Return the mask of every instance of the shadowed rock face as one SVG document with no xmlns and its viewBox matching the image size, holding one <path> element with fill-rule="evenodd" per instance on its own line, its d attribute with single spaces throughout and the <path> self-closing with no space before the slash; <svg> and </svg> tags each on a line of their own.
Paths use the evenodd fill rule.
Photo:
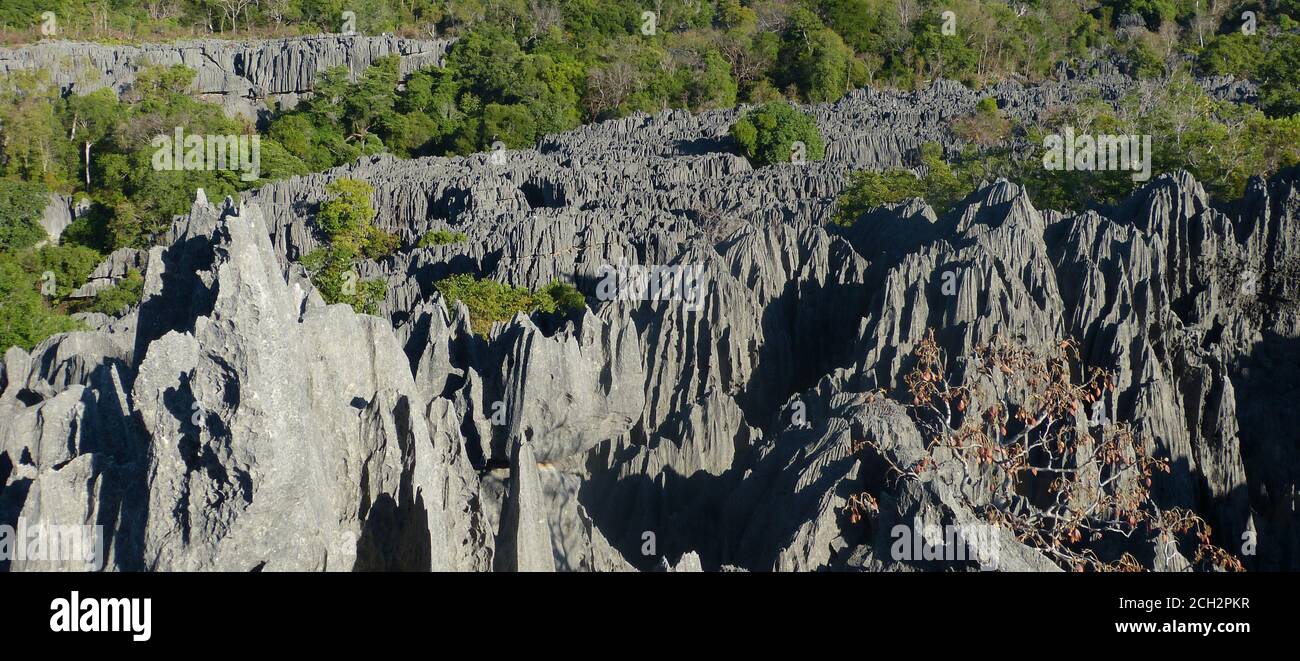
<svg viewBox="0 0 1300 661">
<path fill-rule="evenodd" d="M 919 520 L 963 524 L 978 522 L 968 476 L 944 471 L 919 481 L 891 481 L 882 463 L 914 463 L 926 445 L 899 392 L 910 354 L 930 329 L 949 356 L 962 356 L 999 334 L 1035 350 L 1075 337 L 1084 362 L 1116 373 L 1107 415 L 1133 423 L 1149 450 L 1172 464 L 1153 487 L 1161 507 L 1190 507 L 1213 525 L 1216 543 L 1236 553 L 1245 532 L 1258 533 L 1257 555 L 1243 558 L 1251 568 L 1300 568 L 1295 493 L 1300 444 L 1294 404 L 1300 382 L 1300 196 L 1295 169 L 1250 185 L 1244 199 L 1217 207 L 1188 174 L 1159 176 L 1115 210 L 1067 215 L 1037 208 L 1022 188 L 1006 180 L 989 183 L 940 218 L 920 201 L 874 210 L 850 229 L 826 227 L 832 203 L 854 168 L 895 165 L 950 118 L 974 107 L 981 95 L 952 84 L 910 93 L 856 92 L 837 104 L 812 108 L 831 146 L 825 162 L 752 169 L 724 138 L 735 112 L 635 116 L 547 138 L 534 150 L 452 159 L 365 159 L 345 168 L 271 184 L 218 208 L 201 199 L 145 261 L 146 296 L 139 308 L 92 331 L 54 336 L 29 354 L 10 349 L 1 372 L 0 524 L 19 519 L 103 524 L 114 569 L 290 569 L 601 570 L 691 568 L 912 570 L 936 567 L 890 557 L 890 526 Z M 370 180 L 381 226 L 399 232 L 408 247 L 429 229 L 453 228 L 470 236 L 464 243 L 406 251 L 359 267 L 361 278 L 386 278 L 389 295 L 378 318 L 323 304 L 293 260 L 320 244 L 312 219 L 328 182 L 341 176 Z M 452 273 L 470 273 L 532 288 L 569 278 L 588 296 L 589 308 L 562 321 L 519 315 L 476 337 L 464 305 L 447 306 L 432 283 Z M 700 269 L 698 299 L 602 300 L 602 265 L 686 265 Z M 1134 83 L 1117 77 L 988 90 L 1012 115 L 1025 116 L 1098 88 L 1109 99 Z M 998 540 L 1001 570 L 1053 570 L 1058 564 L 1009 536 Z M 852 522 L 848 501 L 864 491 L 880 496 L 877 524 Z M 1148 567 L 1174 570 L 1185 560 L 1147 554 Z M 1018 387 L 1006 379 L 987 385 L 997 396 Z"/>
</svg>

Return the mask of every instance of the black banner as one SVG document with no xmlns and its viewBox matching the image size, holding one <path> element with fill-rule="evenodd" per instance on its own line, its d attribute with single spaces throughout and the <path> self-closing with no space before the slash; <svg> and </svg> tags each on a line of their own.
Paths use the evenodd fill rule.
<svg viewBox="0 0 1300 661">
<path fill-rule="evenodd" d="M 1099 575 L 985 574 L 839 574 L 783 575 L 728 574 L 509 575 L 499 574 L 10 574 L 1 578 L 0 623 L 47 648 L 112 646 L 193 649 L 196 641 L 243 642 L 283 639 L 310 646 L 373 642 L 381 632 L 386 644 L 428 642 L 430 635 L 488 639 L 508 643 L 550 638 L 567 639 L 605 633 L 673 638 L 724 632 L 747 644 L 805 633 L 839 630 L 849 639 L 869 631 L 874 640 L 914 640 L 926 645 L 949 639 L 1056 643 L 1114 637 L 1138 643 L 1178 639 L 1185 643 L 1278 640 L 1295 630 L 1294 597 L 1300 584 L 1295 574 L 1198 574 Z"/>
</svg>

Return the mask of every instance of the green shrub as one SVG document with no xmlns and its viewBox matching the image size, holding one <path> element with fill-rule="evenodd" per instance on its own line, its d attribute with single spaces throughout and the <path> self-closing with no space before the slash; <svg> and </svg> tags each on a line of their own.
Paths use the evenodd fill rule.
<svg viewBox="0 0 1300 661">
<path fill-rule="evenodd" d="M 383 279 L 360 280 L 353 266 L 353 254 L 335 245 L 314 250 L 303 257 L 299 262 L 307 269 L 310 279 L 327 304 L 345 303 L 351 306 L 355 312 L 363 314 L 376 314 L 386 295 L 387 284 Z"/>
<path fill-rule="evenodd" d="M 937 143 L 925 143 L 920 150 L 920 160 L 926 171 L 925 176 L 919 178 L 908 169 L 894 168 L 882 172 L 862 171 L 854 173 L 849 184 L 837 200 L 837 210 L 832 219 L 837 225 L 851 225 L 866 212 L 875 207 L 885 204 L 893 204 L 912 198 L 923 198 L 939 214 L 944 213 L 972 189 L 971 183 L 963 183 L 963 178 L 958 176 L 943 158 L 942 148 Z"/>
<path fill-rule="evenodd" d="M 359 257 L 378 259 L 393 253 L 401 243 L 398 236 L 372 225 L 375 211 L 371 203 L 372 187 L 366 182 L 347 178 L 336 180 L 327 185 L 326 190 L 332 197 L 323 202 L 317 215 L 317 223 L 328 238 L 326 245 L 302 257 L 300 262 L 307 270 L 313 284 L 328 304 L 347 303 L 358 313 L 375 314 L 386 296 L 387 285 L 383 279 L 360 281 L 353 267 Z"/>
<path fill-rule="evenodd" d="M 449 307 L 458 301 L 463 303 L 469 308 L 472 329 L 476 334 L 487 335 L 494 323 L 512 318 L 516 312 L 529 312 L 535 307 L 530 291 L 524 288 L 517 288 L 490 280 L 479 280 L 467 274 L 459 274 L 436 282 L 434 287 L 447 300 Z"/>
<path fill-rule="evenodd" d="M 0 179 L 0 250 L 16 250 L 29 247 L 47 238 L 46 232 L 39 223 L 49 198 L 45 189 L 41 184 L 23 182 L 10 179 Z"/>
<path fill-rule="evenodd" d="M 39 291 L 41 281 L 21 266 L 11 255 L 0 253 L 0 350 L 15 346 L 29 351 L 37 344 L 53 334 L 81 329 L 84 325 L 70 317 L 52 310 L 46 303 Z"/>
<path fill-rule="evenodd" d="M 118 317 L 139 302 L 142 294 L 144 282 L 142 275 L 136 269 L 129 269 L 125 278 L 113 286 L 98 293 L 82 310 L 101 313 Z"/>
<path fill-rule="evenodd" d="M 1258 71 L 1264 57 L 1260 44 L 1261 40 L 1253 35 L 1246 35 L 1239 32 L 1233 32 L 1215 37 L 1198 55 L 1197 64 L 1204 73 L 1216 75 L 1229 75 L 1254 78 L 1258 76 Z"/>
<path fill-rule="evenodd" d="M 1142 79 L 1156 78 L 1165 73 L 1165 61 L 1155 50 L 1142 41 L 1133 41 L 1123 54 L 1131 68 L 1131 74 L 1135 77 Z"/>
<path fill-rule="evenodd" d="M 472 330 L 478 335 L 488 335 L 494 323 L 508 321 L 518 312 L 530 313 L 534 311 L 549 313 L 565 313 L 585 307 L 587 301 L 573 285 L 556 281 L 549 284 L 535 293 L 525 288 L 514 287 L 491 280 L 475 278 L 467 274 L 458 274 L 436 282 L 435 289 L 447 300 L 449 307 L 458 301 L 463 302 L 469 310 Z"/>
<path fill-rule="evenodd" d="M 461 232 L 455 232 L 447 230 L 434 230 L 426 233 L 420 237 L 417 246 L 423 248 L 434 246 L 445 245 L 463 242 L 467 240 L 467 235 Z"/>
<path fill-rule="evenodd" d="M 102 259 L 102 254 L 92 249 L 77 245 L 45 245 L 38 249 L 25 251 L 19 254 L 19 260 L 28 273 L 36 277 L 41 277 L 48 272 L 54 275 L 55 292 L 51 298 L 61 300 L 85 283 L 88 277 Z"/>
<path fill-rule="evenodd" d="M 586 299 L 576 287 L 568 282 L 554 281 L 537 292 L 536 299 L 538 309 L 547 313 L 566 313 L 570 311 L 579 310 L 586 306 Z"/>
<path fill-rule="evenodd" d="M 926 171 L 923 181 L 925 189 L 925 198 L 938 214 L 945 213 L 958 201 L 970 192 L 971 187 L 963 183 L 944 159 L 942 147 L 936 143 L 924 143 L 920 149 L 920 160 Z"/>
<path fill-rule="evenodd" d="M 862 66 L 854 57 L 854 52 L 834 30 L 826 28 L 818 17 L 807 9 L 797 8 L 791 14 L 778 59 L 777 80 L 784 87 L 789 86 L 798 89 L 802 98 L 813 103 L 833 102 L 841 98 L 862 75 L 857 71 Z"/>
<path fill-rule="evenodd" d="M 805 147 L 805 158 L 810 161 L 819 160 L 824 157 L 825 143 L 813 118 L 790 104 L 783 102 L 770 102 L 746 112 L 730 129 L 730 134 L 736 141 L 743 155 L 756 167 L 791 161 L 795 142 L 802 142 Z"/>
<path fill-rule="evenodd" d="M 395 234 L 381 229 L 373 224 L 375 210 L 371 202 L 373 187 L 365 181 L 345 178 L 333 181 L 326 186 L 326 191 L 333 196 L 323 202 L 317 215 L 317 223 L 327 236 L 330 244 L 344 253 L 359 254 L 371 259 L 379 259 L 393 253 L 400 245 L 400 238 Z"/>
<path fill-rule="evenodd" d="M 852 225 L 865 213 L 871 209 L 886 204 L 898 203 L 911 198 L 924 197 L 924 186 L 921 180 L 910 171 L 902 169 L 891 169 L 883 172 L 861 171 L 854 173 L 848 186 L 841 194 L 837 202 L 837 208 L 833 221 L 838 224 L 846 226 Z"/>
<path fill-rule="evenodd" d="M 1260 68 L 1260 102 L 1262 109 L 1272 117 L 1284 117 L 1300 113 L 1300 34 L 1291 33 L 1280 35 L 1270 48 Z"/>
<path fill-rule="evenodd" d="M 400 246 L 400 237 L 396 234 L 382 229 L 376 226 L 370 226 L 366 233 L 366 239 L 362 249 L 362 254 L 369 259 L 380 259 L 394 253 Z"/>
<path fill-rule="evenodd" d="M 364 232 L 370 225 L 375 213 L 370 198 L 373 192 L 373 187 L 365 181 L 344 178 L 330 182 L 326 187 L 326 192 L 332 196 L 321 204 L 316 220 L 318 225 L 331 242 L 338 243 L 342 241 L 354 242 L 359 248 L 365 239 Z"/>
</svg>

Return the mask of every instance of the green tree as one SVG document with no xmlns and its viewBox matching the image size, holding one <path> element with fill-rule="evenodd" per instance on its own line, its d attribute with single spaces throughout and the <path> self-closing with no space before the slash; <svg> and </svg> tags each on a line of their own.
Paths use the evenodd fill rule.
<svg viewBox="0 0 1300 661">
<path fill-rule="evenodd" d="M 471 329 L 478 335 L 488 335 L 494 323 L 507 321 L 520 312 L 526 313 L 536 312 L 564 314 L 583 309 L 587 303 L 584 296 L 571 284 L 555 281 L 547 285 L 537 292 L 531 292 L 526 288 L 514 287 L 487 279 L 479 279 L 467 274 L 458 274 L 436 282 L 434 286 L 452 308 L 457 301 L 464 303 L 470 312 Z"/>
<path fill-rule="evenodd" d="M 399 77 L 399 59 L 395 54 L 377 59 L 360 77 L 356 85 L 352 86 L 344 100 L 345 113 L 350 130 L 349 140 L 358 139 L 364 142 L 378 123 L 381 118 L 392 111 L 396 102 Z"/>
<path fill-rule="evenodd" d="M 39 223 L 49 199 L 47 192 L 40 184 L 9 179 L 0 179 L 0 251 L 11 251 L 29 247 L 46 238 L 46 232 Z"/>
<path fill-rule="evenodd" d="M 805 9 L 798 9 L 791 15 L 790 24 L 785 33 L 779 59 L 784 65 L 780 72 L 781 84 L 796 86 L 805 99 L 812 103 L 832 102 L 842 97 L 857 78 L 866 79 L 853 52 L 836 32 L 825 27 L 817 16 Z"/>
<path fill-rule="evenodd" d="M 38 249 L 21 252 L 17 258 L 30 276 L 45 279 L 48 273 L 53 276 L 54 291 L 49 297 L 62 302 L 71 292 L 85 284 L 89 276 L 102 260 L 102 254 L 90 248 L 76 245 L 45 245 Z"/>
<path fill-rule="evenodd" d="M 260 142 L 261 151 L 260 166 L 260 181 L 267 181 L 308 174 L 312 171 L 303 160 L 291 153 L 275 140 L 268 138 L 262 138 Z"/>
<path fill-rule="evenodd" d="M 326 187 L 326 192 L 332 196 L 321 204 L 317 217 L 317 224 L 326 234 L 332 242 L 337 243 L 360 236 L 360 229 L 368 225 L 375 214 L 370 198 L 373 192 L 373 187 L 365 181 L 344 178 L 330 182 Z"/>
<path fill-rule="evenodd" d="M 1300 34 L 1288 33 L 1278 36 L 1272 43 L 1260 68 L 1260 101 L 1262 109 L 1274 118 L 1300 113 Z"/>
<path fill-rule="evenodd" d="M 326 190 L 332 197 L 323 202 L 317 214 L 317 225 L 327 237 L 326 245 L 304 256 L 301 261 L 324 300 L 329 304 L 346 303 L 359 313 L 375 314 L 386 295 L 386 283 L 382 280 L 360 281 L 354 267 L 360 257 L 375 259 L 391 254 L 398 246 L 398 237 L 373 225 L 375 211 L 371 203 L 372 188 L 368 182 L 351 179 L 338 179 L 327 185 Z"/>
<path fill-rule="evenodd" d="M 883 172 L 860 171 L 853 174 L 848 185 L 838 198 L 835 214 L 832 219 L 836 224 L 847 226 L 854 224 L 861 216 L 871 209 L 886 204 L 895 204 L 908 199 L 923 197 L 925 191 L 922 181 L 913 173 L 904 169 L 890 169 Z"/>
<path fill-rule="evenodd" d="M 1244 35 L 1238 31 L 1215 37 L 1198 56 L 1197 64 L 1204 73 L 1215 75 L 1231 75 L 1241 77 L 1257 78 L 1264 55 L 1260 45 L 1261 39 L 1254 35 Z"/>
<path fill-rule="evenodd" d="M 919 151 L 921 163 L 925 170 L 923 179 L 926 201 L 939 213 L 944 213 L 969 192 L 969 188 L 963 184 L 944 158 L 943 149 L 939 144 L 931 142 L 922 145 Z"/>
<path fill-rule="evenodd" d="M 83 156 L 84 185 L 88 191 L 91 185 L 91 151 L 93 146 L 108 137 L 124 118 L 122 109 L 114 92 L 109 88 L 102 88 L 85 95 L 74 95 L 68 98 L 67 105 L 68 122 L 72 138 L 81 144 Z"/>
<path fill-rule="evenodd" d="M 742 153 L 756 167 L 782 162 L 790 162 L 796 153 L 795 143 L 802 143 L 804 147 L 804 157 L 810 161 L 824 158 L 825 143 L 813 118 L 786 102 L 770 102 L 746 112 L 730 129 L 730 134 L 736 141 Z"/>
<path fill-rule="evenodd" d="M 917 55 L 916 66 L 933 77 L 945 77 L 971 81 L 976 73 L 976 66 L 979 60 L 979 53 L 958 35 L 947 35 L 943 33 L 944 19 L 938 10 L 928 8 L 913 24 L 913 46 Z"/>
<path fill-rule="evenodd" d="M 29 351 L 37 344 L 51 335 L 81 328 L 81 324 L 70 317 L 56 313 L 45 304 L 39 291 L 41 279 L 28 272 L 13 259 L 5 254 L 0 254 L 0 349 L 16 346 Z"/>
<path fill-rule="evenodd" d="M 1158 77 L 1165 72 L 1165 62 L 1156 51 L 1144 42 L 1135 40 L 1122 52 L 1130 68 L 1129 74 L 1135 77 L 1145 79 Z"/>
<path fill-rule="evenodd" d="M 880 0 L 820 0 L 819 11 L 827 25 L 838 34 L 858 53 L 887 53 L 891 46 L 906 38 L 905 31 L 898 18 L 899 12 L 894 4 Z"/>
<path fill-rule="evenodd" d="M 0 134 L 4 135 L 0 143 L 0 173 L 16 176 L 31 181 L 39 181 L 50 187 L 57 187 L 63 180 L 63 168 L 60 156 L 64 142 L 62 129 L 55 111 L 58 102 L 57 91 L 49 84 L 48 77 L 43 71 L 34 72 L 19 70 L 6 73 L 4 82 L 0 84 Z"/>
</svg>

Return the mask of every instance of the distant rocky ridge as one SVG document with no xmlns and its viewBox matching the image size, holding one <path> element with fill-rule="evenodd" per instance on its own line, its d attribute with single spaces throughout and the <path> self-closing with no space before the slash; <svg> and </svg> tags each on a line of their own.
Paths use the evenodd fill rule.
<svg viewBox="0 0 1300 661">
<path fill-rule="evenodd" d="M 637 115 L 546 138 L 533 150 L 405 161 L 375 156 L 329 172 L 281 181 L 214 206 L 201 195 L 159 248 L 109 261 L 144 263 L 145 295 L 140 307 L 91 331 L 54 336 L 29 353 L 11 348 L 0 372 L 0 520 L 102 524 L 111 543 L 111 569 L 717 570 L 913 570 L 935 567 L 891 558 L 891 526 L 916 521 L 973 522 L 965 476 L 944 473 L 901 484 L 879 469 L 883 459 L 905 464 L 924 451 L 922 436 L 901 402 L 899 378 L 915 345 L 931 328 L 950 355 L 959 356 L 1001 334 L 1035 349 L 1076 337 L 1086 362 L 1117 373 L 1111 413 L 1136 425 L 1152 451 L 1171 460 L 1173 470 L 1154 485 L 1161 507 L 1188 506 L 1211 522 L 1217 544 L 1236 552 L 1248 532 L 1259 538 L 1251 569 L 1296 569 L 1300 362 L 1300 171 L 1252 182 L 1243 200 L 1215 206 L 1190 175 L 1161 176 L 1108 214 L 1043 211 L 1013 182 L 990 182 L 940 218 L 921 201 L 877 209 L 848 230 L 827 225 L 832 203 L 854 169 L 898 165 L 924 140 L 959 148 L 944 126 L 988 95 L 1020 119 L 1094 92 L 1112 100 L 1137 83 L 1113 74 L 1028 86 L 1005 84 L 978 93 L 944 81 L 910 94 L 859 90 L 838 103 L 811 108 L 828 142 L 826 161 L 753 169 L 725 138 L 736 111 Z M 323 304 L 294 260 L 320 244 L 312 219 L 329 180 L 358 177 L 374 184 L 379 224 L 402 235 L 407 250 L 360 267 L 361 278 L 386 278 L 390 291 L 378 318 Z M 566 278 L 588 295 L 589 308 L 562 322 L 519 315 L 482 337 L 471 333 L 467 308 L 442 301 L 432 283 L 455 272 L 531 287 Z M 699 265 L 704 276 L 698 310 L 677 300 L 601 301 L 597 294 L 602 264 Z M 1009 536 L 998 541 L 1002 570 L 1053 570 L 1057 563 Z M 873 526 L 849 520 L 848 499 L 863 491 L 879 495 L 881 510 Z M 465 232 L 465 243 L 412 249 L 420 234 L 439 227 Z M 1189 559 L 1150 550 L 1139 559 L 1151 569 L 1180 570 Z M 939 290 L 943 272 L 959 274 L 956 294 Z"/>
<path fill-rule="evenodd" d="M 319 72 L 334 66 L 346 66 L 355 77 L 378 59 L 390 55 L 401 56 L 401 75 L 430 66 L 440 66 L 452 40 L 427 40 L 400 38 L 392 35 L 372 36 L 338 34 L 249 41 L 209 39 L 185 40 L 165 44 L 121 45 L 75 42 L 45 41 L 14 48 L 0 48 L 0 75 L 19 70 L 45 69 L 59 90 L 83 94 L 108 86 L 119 92 L 127 89 L 141 70 L 152 65 L 184 65 L 196 71 L 196 94 L 223 107 L 228 114 L 238 114 L 254 119 L 277 104 L 290 109 L 310 90 Z"/>
</svg>

